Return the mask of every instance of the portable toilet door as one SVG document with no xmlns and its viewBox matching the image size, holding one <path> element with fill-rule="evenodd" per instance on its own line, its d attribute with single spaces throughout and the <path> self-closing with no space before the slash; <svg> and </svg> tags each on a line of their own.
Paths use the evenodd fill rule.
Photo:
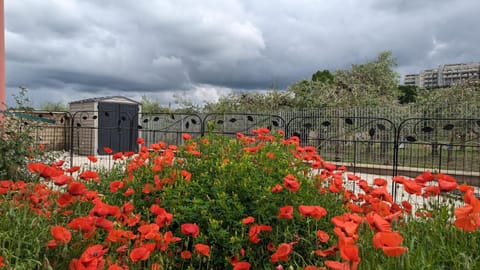
<svg viewBox="0 0 480 270">
<path fill-rule="evenodd" d="M 138 120 L 139 108 L 138 104 L 107 102 L 98 102 L 98 148 L 97 150 L 98 154 L 103 155 L 108 154 L 104 151 L 104 147 L 108 147 L 112 149 L 113 153 L 131 151 L 137 151 L 137 146 L 136 141 L 138 137 Z"/>
</svg>

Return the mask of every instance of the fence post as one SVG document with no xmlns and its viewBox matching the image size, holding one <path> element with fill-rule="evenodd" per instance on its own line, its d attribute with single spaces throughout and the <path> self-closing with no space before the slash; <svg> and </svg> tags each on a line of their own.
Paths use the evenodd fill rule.
<svg viewBox="0 0 480 270">
<path fill-rule="evenodd" d="M 393 122 L 392 121 L 392 125 L 394 129 L 393 156 L 393 177 L 397 176 L 399 163 L 398 161 L 399 157 L 399 152 L 400 134 L 403 123 L 404 124 L 405 120 L 401 122 L 400 122 L 397 128 Z M 396 202 L 396 183 L 395 183 L 392 178 L 392 187 L 391 194 L 392 192 L 393 201 Z"/>
</svg>

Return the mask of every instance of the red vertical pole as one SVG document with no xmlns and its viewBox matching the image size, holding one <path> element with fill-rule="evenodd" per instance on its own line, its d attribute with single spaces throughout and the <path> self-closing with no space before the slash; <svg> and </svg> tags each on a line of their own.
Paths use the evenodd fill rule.
<svg viewBox="0 0 480 270">
<path fill-rule="evenodd" d="M 5 71 L 5 38 L 4 15 L 4 0 L 0 0 L 0 110 L 4 110 L 5 109 L 6 101 L 6 92 Z M 0 122 L 2 122 L 3 118 L 2 119 L 2 114 L 0 114 Z"/>
</svg>

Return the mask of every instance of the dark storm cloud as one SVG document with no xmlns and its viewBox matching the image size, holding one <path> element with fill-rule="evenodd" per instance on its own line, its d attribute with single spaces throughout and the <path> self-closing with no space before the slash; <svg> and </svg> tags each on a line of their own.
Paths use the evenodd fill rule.
<svg viewBox="0 0 480 270">
<path fill-rule="evenodd" d="M 7 94 L 20 85 L 27 86 L 38 104 L 56 96 L 66 101 L 94 95 L 125 95 L 131 97 L 151 96 L 166 104 L 172 101 L 175 93 L 196 102 L 210 101 L 227 92 L 264 89 L 273 84 L 283 88 L 300 79 L 309 78 L 317 69 L 337 70 L 374 59 L 381 51 L 391 50 L 397 59 L 399 72 L 405 74 L 446 63 L 480 61 L 479 36 L 472 31 L 480 20 L 475 14 L 480 8 L 480 2 L 475 0 L 445 1 L 404 1 L 400 0 L 332 1 L 300 0 L 265 1 L 241 0 L 222 1 L 108 0 L 17 0 L 5 2 L 7 70 Z"/>
</svg>

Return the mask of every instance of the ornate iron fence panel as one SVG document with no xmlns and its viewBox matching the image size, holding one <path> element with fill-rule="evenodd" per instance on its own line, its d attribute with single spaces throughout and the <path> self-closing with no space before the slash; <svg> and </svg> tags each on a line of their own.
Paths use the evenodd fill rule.
<svg viewBox="0 0 480 270">
<path fill-rule="evenodd" d="M 187 114 L 165 113 L 159 113 L 157 114 L 142 114 L 139 118 L 138 128 L 140 131 L 140 136 L 144 139 L 147 146 L 153 143 L 156 143 L 160 141 L 164 141 L 168 144 L 179 144 L 183 141 L 182 137 L 182 133 L 187 133 L 194 137 L 203 136 L 203 127 L 202 118 L 196 114 Z"/>
<path fill-rule="evenodd" d="M 324 160 L 332 162 L 338 165 L 345 165 L 349 171 L 360 175 L 367 180 L 373 177 L 388 177 L 393 176 L 395 165 L 394 161 L 396 140 L 395 142 L 396 125 L 388 119 L 371 117 L 357 117 L 326 115 L 315 115 L 313 116 L 300 116 L 292 118 L 287 122 L 287 126 L 286 133 L 290 136 L 299 136 L 302 145 L 307 145 L 316 146 L 319 153 Z M 350 182 L 351 188 L 355 189 L 354 183 Z"/>
<path fill-rule="evenodd" d="M 238 132 L 248 135 L 253 135 L 252 131 L 261 127 L 269 128 L 271 131 L 280 130 L 285 130 L 285 121 L 280 115 L 256 114 L 219 113 L 212 113 L 205 116 L 203 121 L 204 127 L 204 132 L 208 132 L 217 134 L 234 135 Z"/>
<path fill-rule="evenodd" d="M 405 120 L 399 124 L 397 138 L 398 142 L 397 162 L 398 166 L 396 174 L 413 177 L 426 170 L 439 173 L 445 173 L 454 176 L 460 183 L 464 182 L 478 186 L 480 185 L 480 119 L 436 118 L 413 118 Z"/>
</svg>

